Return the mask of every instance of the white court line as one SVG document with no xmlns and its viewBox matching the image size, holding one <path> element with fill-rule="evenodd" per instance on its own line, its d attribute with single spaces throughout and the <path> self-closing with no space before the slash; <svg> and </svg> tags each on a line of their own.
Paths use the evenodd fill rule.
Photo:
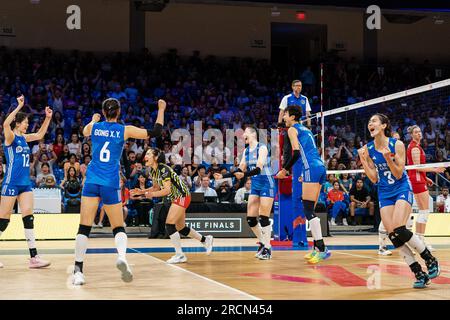
<svg viewBox="0 0 450 320">
<path fill-rule="evenodd" d="M 262 299 L 235 288 L 232 287 L 211 279 L 190 271 L 188 270 L 173 264 L 168 264 L 164 261 L 160 259 L 144 253 L 132 248 L 127 249 L 132 250 L 147 257 L 151 258 L 157 261 L 166 265 L 177 269 L 197 277 L 215 284 L 227 289 L 248 297 L 249 299 L 254 300 L 262 300 Z"/>
<path fill-rule="evenodd" d="M 349 253 L 342 252 L 332 251 L 332 254 L 337 254 L 348 255 L 356 257 L 367 258 L 380 261 L 385 261 L 389 262 L 394 263 L 405 265 L 405 262 L 401 261 L 389 260 L 390 259 L 380 258 L 375 258 L 371 256 L 360 255 Z M 450 273 L 450 270 L 443 269 L 441 266 L 439 270 Z"/>
</svg>

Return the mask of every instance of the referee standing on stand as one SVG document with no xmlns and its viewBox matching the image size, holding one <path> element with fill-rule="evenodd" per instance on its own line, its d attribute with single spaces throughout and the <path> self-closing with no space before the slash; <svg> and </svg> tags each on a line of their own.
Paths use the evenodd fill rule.
<svg viewBox="0 0 450 320">
<path fill-rule="evenodd" d="M 301 107 L 302 111 L 303 118 L 306 114 L 306 126 L 311 130 L 311 121 L 310 117 L 311 113 L 311 109 L 308 98 L 301 94 L 302 88 L 302 82 L 299 80 L 294 80 L 292 83 L 292 88 L 293 92 L 289 94 L 284 96 L 281 101 L 279 108 L 280 109 L 278 119 L 278 128 L 284 128 L 283 118 L 284 112 L 287 107 L 295 105 Z M 292 150 L 291 146 L 290 141 L 287 135 L 287 131 L 284 131 L 283 159 L 283 164 L 287 163 L 291 157 Z"/>
</svg>

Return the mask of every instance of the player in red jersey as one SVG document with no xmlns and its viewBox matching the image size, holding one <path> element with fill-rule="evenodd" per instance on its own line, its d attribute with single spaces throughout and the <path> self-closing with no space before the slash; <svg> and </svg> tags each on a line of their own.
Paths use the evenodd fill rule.
<svg viewBox="0 0 450 320">
<path fill-rule="evenodd" d="M 415 199 L 419 209 L 419 214 L 416 221 L 416 233 L 424 242 L 424 235 L 429 212 L 430 212 L 429 203 L 429 192 L 427 186 L 431 186 L 434 182 L 426 176 L 426 172 L 441 173 L 445 171 L 445 168 L 441 167 L 439 168 L 423 168 L 412 170 L 408 170 L 408 174 L 412 187 Z M 411 141 L 407 149 L 407 165 L 417 165 L 426 163 L 426 158 L 425 153 L 420 144 L 422 137 L 422 133 L 420 127 L 416 125 L 408 127 L 408 132 L 411 137 Z M 432 246 L 427 245 L 428 249 L 432 252 Z"/>
</svg>

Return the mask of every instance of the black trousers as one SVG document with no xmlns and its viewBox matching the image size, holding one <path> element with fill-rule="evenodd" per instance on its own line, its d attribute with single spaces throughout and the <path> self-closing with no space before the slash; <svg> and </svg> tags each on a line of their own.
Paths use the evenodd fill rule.
<svg viewBox="0 0 450 320">
<path fill-rule="evenodd" d="M 166 235 L 165 226 L 167 217 L 171 204 L 170 202 L 166 203 L 162 204 L 164 205 L 156 205 L 153 214 L 153 219 L 151 225 L 151 229 L 150 233 L 149 238 L 156 238 L 163 237 L 167 238 L 168 236 Z"/>
</svg>

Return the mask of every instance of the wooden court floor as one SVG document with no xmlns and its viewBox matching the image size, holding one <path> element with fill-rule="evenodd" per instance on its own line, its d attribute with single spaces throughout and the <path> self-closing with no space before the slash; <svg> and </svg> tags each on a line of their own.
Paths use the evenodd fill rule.
<svg viewBox="0 0 450 320">
<path fill-rule="evenodd" d="M 38 241 L 38 248 L 41 255 L 52 262 L 51 268 L 39 270 L 27 269 L 28 256 L 24 241 L 0 241 L 0 261 L 5 265 L 0 271 L 0 299 L 179 299 L 207 299 L 230 300 L 253 299 L 338 299 L 342 300 L 365 299 L 450 299 L 450 238 L 432 238 L 427 240 L 437 248 L 435 254 L 441 262 L 442 273 L 426 290 L 411 289 L 413 278 L 397 252 L 392 257 L 379 257 L 376 251 L 377 236 L 336 236 L 325 240 L 332 249 L 332 257 L 319 265 L 311 266 L 302 259 L 306 251 L 282 249 L 273 251 L 273 260 L 260 261 L 254 257 L 255 239 L 215 239 L 215 252 L 208 256 L 199 247 L 197 242 L 189 239 L 182 240 L 189 262 L 179 265 L 169 265 L 164 262 L 172 255 L 169 240 L 129 239 L 129 250 L 128 259 L 134 274 L 134 282 L 123 284 L 114 265 L 116 256 L 113 239 L 90 239 L 89 251 L 86 257 L 84 270 L 87 283 L 82 287 L 72 287 L 70 280 L 74 241 Z"/>
</svg>

